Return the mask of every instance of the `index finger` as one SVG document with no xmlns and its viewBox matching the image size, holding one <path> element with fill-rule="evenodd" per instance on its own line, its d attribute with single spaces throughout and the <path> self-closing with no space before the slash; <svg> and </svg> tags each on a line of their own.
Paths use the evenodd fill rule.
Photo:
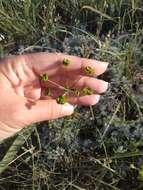
<svg viewBox="0 0 143 190">
<path fill-rule="evenodd" d="M 67 66 L 63 64 L 62 64 L 61 69 L 62 67 L 62 73 L 63 71 L 65 75 L 72 74 L 70 73 L 74 74 L 85 75 L 96 76 L 100 75 L 105 72 L 108 66 L 108 63 L 106 62 L 96 61 L 98 60 L 92 59 L 83 58 L 76 56 L 67 55 L 63 54 L 60 54 L 59 57 L 59 61 L 62 63 L 63 63 L 63 60 L 69 60 L 70 64 Z"/>
<path fill-rule="evenodd" d="M 47 53 L 43 52 L 45 53 L 37 53 L 29 54 L 25 55 L 27 59 L 27 62 L 34 68 L 36 72 L 40 74 L 44 72 L 48 72 L 49 76 L 51 75 L 58 74 L 64 74 L 65 76 L 71 74 L 88 75 L 85 71 L 84 69 L 88 68 L 92 68 L 93 70 L 93 75 L 96 76 L 100 75 L 106 71 L 108 64 L 107 62 L 103 62 L 92 59 L 82 58 L 77 56 L 73 56 L 60 53 Z M 71 63 L 68 65 L 64 65 L 62 61 L 67 60 Z"/>
</svg>

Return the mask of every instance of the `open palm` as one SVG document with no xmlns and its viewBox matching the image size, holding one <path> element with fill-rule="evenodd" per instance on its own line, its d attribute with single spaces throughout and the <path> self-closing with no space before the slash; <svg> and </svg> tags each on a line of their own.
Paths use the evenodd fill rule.
<svg viewBox="0 0 143 190">
<path fill-rule="evenodd" d="M 32 123 L 47 120 L 54 119 L 68 115 L 73 113 L 73 104 L 82 105 L 92 105 L 96 104 L 99 100 L 100 94 L 106 91 L 108 84 L 107 82 L 97 79 L 93 76 L 86 75 L 83 69 L 88 66 L 92 67 L 96 76 L 102 74 L 107 68 L 108 63 L 100 62 L 95 60 L 80 58 L 78 57 L 55 53 L 50 54 L 46 53 L 36 53 L 32 54 L 17 56 L 12 56 L 5 59 L 1 61 L 0 68 L 0 92 L 1 96 L 0 103 L 0 138 L 2 139 L 9 136 L 18 131 L 22 128 Z M 63 90 L 60 88 L 61 86 L 73 88 L 78 90 L 86 87 L 90 88 L 95 92 L 91 95 L 81 96 L 77 97 L 72 94 L 68 96 L 68 103 L 63 105 L 57 104 L 56 100 L 57 96 L 61 95 Z M 40 77 L 43 73 L 47 73 L 49 77 L 49 80 L 43 84 L 41 84 Z M 65 58 L 71 61 L 70 65 L 66 66 L 62 64 Z M 45 89 L 47 86 L 50 90 L 50 94 L 47 96 L 45 96 Z"/>
</svg>

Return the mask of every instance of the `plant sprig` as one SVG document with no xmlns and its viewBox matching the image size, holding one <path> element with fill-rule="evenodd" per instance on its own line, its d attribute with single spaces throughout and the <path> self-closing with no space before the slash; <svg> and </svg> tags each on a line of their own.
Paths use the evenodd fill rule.
<svg viewBox="0 0 143 190">
<path fill-rule="evenodd" d="M 42 83 L 44 83 L 48 81 L 49 82 L 60 89 L 64 91 L 64 93 L 56 98 L 56 102 L 59 104 L 65 104 L 67 101 L 67 95 L 71 94 L 70 93 L 74 95 L 75 96 L 79 97 L 80 96 L 91 95 L 93 94 L 93 90 L 91 88 L 87 87 L 84 88 L 80 90 L 72 88 L 62 86 L 57 83 L 53 81 L 49 80 L 49 77 L 47 73 L 44 73 L 44 75 L 43 73 L 41 77 L 40 75 L 40 79 Z M 95 72 L 93 68 L 89 66 L 85 67 L 84 68 L 84 72 L 89 75 L 93 75 Z M 71 62 L 71 61 L 67 59 L 63 59 L 63 65 L 67 66 L 72 63 Z M 46 87 L 44 92 L 46 97 L 50 95 L 50 88 Z"/>
</svg>

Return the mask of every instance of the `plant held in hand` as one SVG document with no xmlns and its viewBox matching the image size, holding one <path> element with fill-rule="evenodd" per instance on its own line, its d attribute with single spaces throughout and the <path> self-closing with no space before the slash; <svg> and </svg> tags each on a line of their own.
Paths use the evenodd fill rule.
<svg viewBox="0 0 143 190">
<path fill-rule="evenodd" d="M 71 64 L 71 61 L 68 59 L 64 59 L 63 61 L 63 65 L 67 66 Z"/>
<path fill-rule="evenodd" d="M 85 73 L 85 74 L 90 75 L 94 75 L 95 73 L 94 69 L 92 67 L 88 66 L 84 67 L 83 69 Z"/>
<path fill-rule="evenodd" d="M 65 95 L 62 95 L 58 96 L 58 98 L 56 100 L 58 104 L 65 104 L 67 101 L 67 99 Z"/>
<path fill-rule="evenodd" d="M 44 73 L 41 77 L 40 75 L 41 82 L 44 82 L 48 81 L 49 78 L 47 73 Z"/>
<path fill-rule="evenodd" d="M 70 97 L 72 96 L 81 98 L 79 97 L 82 96 L 80 97 L 85 96 L 89 96 L 94 94 L 94 90 L 88 87 L 83 87 L 85 88 L 78 90 L 80 89 L 76 89 L 74 88 L 75 82 L 74 85 L 72 86 L 64 86 L 53 81 L 49 79 L 49 75 L 46 73 L 45 73 L 41 76 L 40 77 L 40 82 L 41 80 L 43 87 L 45 83 L 46 82 L 50 83 L 57 88 L 59 88 L 59 90 L 64 91 L 57 97 L 56 98 L 56 102 L 59 104 L 65 104 L 67 102 L 67 98 L 68 96 Z M 93 67 L 89 66 L 84 66 L 86 67 L 82 67 L 82 69 L 84 73 L 84 74 L 92 76 L 95 74 L 95 69 Z M 62 62 L 63 65 L 67 67 L 71 64 L 71 61 L 68 59 L 64 58 Z M 45 88 L 44 91 L 45 96 L 52 96 L 51 91 L 50 93 L 50 88 L 46 87 L 43 88 Z M 78 80 L 77 82 L 76 80 L 76 84 L 80 81 Z M 47 83 L 46 84 L 47 86 Z"/>
<path fill-rule="evenodd" d="M 92 95 L 93 94 L 93 90 L 90 88 L 85 88 L 82 90 L 82 94 L 85 95 Z"/>
</svg>

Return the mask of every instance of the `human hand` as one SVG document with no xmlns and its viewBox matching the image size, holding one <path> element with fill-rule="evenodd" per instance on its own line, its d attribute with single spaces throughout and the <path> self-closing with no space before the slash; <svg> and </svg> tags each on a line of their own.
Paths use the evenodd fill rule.
<svg viewBox="0 0 143 190">
<path fill-rule="evenodd" d="M 108 64 L 104 62 L 100 62 L 95 60 L 88 59 L 56 53 L 35 53 L 33 54 L 24 55 L 16 56 L 11 56 L 1 61 L 0 68 L 0 139 L 3 139 L 12 135 L 20 130 L 24 127 L 33 123 L 39 122 L 41 121 L 50 120 L 66 116 L 72 114 L 74 110 L 74 105 L 92 105 L 96 104 L 99 100 L 100 94 L 106 91 L 108 86 L 108 83 L 102 80 L 97 79 L 92 76 L 86 75 L 82 68 L 89 66 L 94 69 L 95 76 L 102 74 L 107 68 Z M 81 96 L 78 97 L 71 95 L 68 96 L 68 103 L 61 105 L 56 102 L 56 97 L 61 94 L 61 90 L 58 85 L 62 86 L 66 86 L 71 87 L 77 89 L 81 89 L 85 87 L 91 88 L 95 92 L 91 95 Z M 39 78 L 43 73 L 47 73 L 49 77 L 49 80 L 54 82 L 54 83 L 58 84 L 57 86 L 47 80 L 43 86 L 40 81 Z M 44 91 L 45 86 L 49 88 L 51 92 L 49 96 L 45 96 Z M 65 58 L 70 60 L 71 64 L 67 66 L 62 64 Z"/>
</svg>

